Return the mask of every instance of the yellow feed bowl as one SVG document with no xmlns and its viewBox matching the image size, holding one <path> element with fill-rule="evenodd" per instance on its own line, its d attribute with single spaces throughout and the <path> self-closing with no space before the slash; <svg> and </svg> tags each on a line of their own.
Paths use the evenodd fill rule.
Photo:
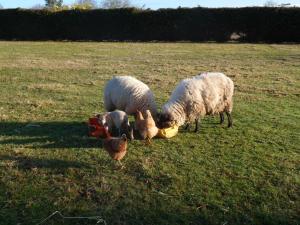
<svg viewBox="0 0 300 225">
<path fill-rule="evenodd" d="M 174 126 L 172 127 L 163 129 L 159 129 L 158 134 L 157 136 L 163 138 L 171 138 L 175 136 L 178 132 L 178 128 L 179 128 L 178 126 Z"/>
</svg>

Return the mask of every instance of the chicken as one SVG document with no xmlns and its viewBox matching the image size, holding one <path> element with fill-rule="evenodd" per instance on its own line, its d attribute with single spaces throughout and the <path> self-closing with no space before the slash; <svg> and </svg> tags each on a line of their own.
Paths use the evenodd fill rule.
<svg viewBox="0 0 300 225">
<path fill-rule="evenodd" d="M 150 144 L 150 141 L 153 137 L 157 135 L 158 131 L 158 129 L 152 116 L 150 111 L 146 109 L 145 114 L 145 118 L 143 115 L 140 111 L 137 111 L 135 118 L 135 126 L 136 130 L 138 130 L 142 138 L 147 140 Z"/>
<path fill-rule="evenodd" d="M 128 141 L 126 135 L 124 134 L 120 137 L 112 137 L 109 132 L 108 130 L 108 126 L 105 126 L 105 132 L 104 130 L 105 135 L 105 139 L 103 141 L 103 145 L 104 149 L 108 152 L 111 158 L 117 161 L 122 165 L 120 161 L 126 154 L 127 153 L 127 149 Z"/>
</svg>

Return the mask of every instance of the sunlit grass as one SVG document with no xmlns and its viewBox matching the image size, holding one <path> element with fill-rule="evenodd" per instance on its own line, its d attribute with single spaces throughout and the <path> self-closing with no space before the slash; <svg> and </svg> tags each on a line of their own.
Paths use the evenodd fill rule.
<svg viewBox="0 0 300 225">
<path fill-rule="evenodd" d="M 99 215 L 109 224 L 299 224 L 299 199 L 300 89 L 300 45 L 279 45 L 164 43 L 144 43 L 0 42 L 0 224 L 35 224 L 56 210 L 66 215 Z M 180 80 L 207 71 L 220 71 L 232 78 L 235 83 L 234 107 L 233 114 L 234 126 L 231 130 L 218 124 L 219 118 L 207 117 L 202 120 L 199 134 L 181 130 L 177 136 L 169 140 L 157 139 L 149 146 L 137 140 L 130 143 L 128 153 L 123 162 L 125 168 L 119 171 L 101 146 L 101 141 L 87 137 L 86 120 L 95 112 L 103 111 L 103 89 L 105 82 L 115 75 L 132 75 L 148 84 L 155 93 L 159 106 L 165 102 L 173 89 Z M 96 224 L 91 221 L 65 221 L 66 224 Z M 54 219 L 47 224 L 62 224 L 62 220 Z"/>
</svg>

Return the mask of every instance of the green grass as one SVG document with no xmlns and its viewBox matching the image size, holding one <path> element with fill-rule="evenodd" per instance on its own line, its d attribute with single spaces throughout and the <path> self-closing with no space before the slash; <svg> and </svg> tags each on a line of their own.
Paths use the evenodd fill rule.
<svg viewBox="0 0 300 225">
<path fill-rule="evenodd" d="M 36 224 L 53 212 L 58 210 L 66 216 L 84 216 L 99 215 L 109 224 L 285 224 L 300 224 L 300 177 L 299 173 L 300 157 L 300 45 L 228 44 L 158 43 L 10 42 L 0 42 L 0 224 Z M 177 136 L 169 140 L 157 139 L 149 146 L 137 140 L 130 143 L 128 153 L 122 162 L 126 167 L 120 171 L 101 147 L 101 141 L 87 137 L 86 120 L 95 112 L 103 111 L 103 86 L 115 74 L 130 74 L 147 83 L 154 92 L 159 105 L 163 105 L 179 80 L 207 71 L 222 71 L 235 81 L 234 108 L 233 112 L 234 126 L 231 130 L 218 124 L 219 118 L 207 117 L 202 120 L 200 133 L 181 131 Z M 56 217 L 46 224 L 95 224 L 95 221 L 77 220 L 63 221 Z"/>
</svg>

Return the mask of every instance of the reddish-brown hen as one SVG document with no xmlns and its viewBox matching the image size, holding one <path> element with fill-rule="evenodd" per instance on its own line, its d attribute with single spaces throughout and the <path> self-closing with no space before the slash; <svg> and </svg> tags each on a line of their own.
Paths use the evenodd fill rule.
<svg viewBox="0 0 300 225">
<path fill-rule="evenodd" d="M 108 152 L 112 159 L 113 159 L 119 162 L 120 164 L 120 160 L 126 155 L 127 151 L 127 138 L 125 134 L 124 134 L 120 137 L 112 137 L 109 132 L 107 126 L 105 126 L 105 138 L 103 141 L 103 145 L 104 149 Z"/>
</svg>

